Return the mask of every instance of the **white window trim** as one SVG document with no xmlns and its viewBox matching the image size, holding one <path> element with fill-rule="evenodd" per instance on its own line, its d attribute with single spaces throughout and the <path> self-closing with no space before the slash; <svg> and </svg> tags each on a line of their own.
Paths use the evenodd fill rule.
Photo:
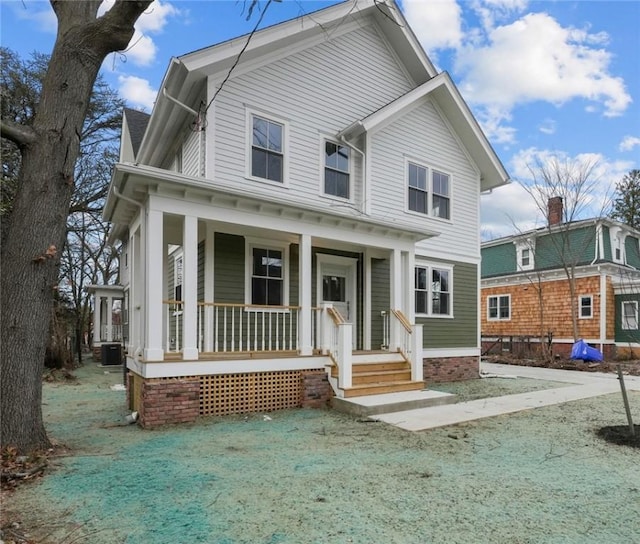
<svg viewBox="0 0 640 544">
<path fill-rule="evenodd" d="M 622 300 L 621 303 L 621 319 L 620 323 L 621 325 L 621 329 L 626 331 L 627 330 L 631 331 L 635 330 L 639 330 L 640 325 L 638 322 L 639 315 L 638 314 L 638 302 L 633 300 Z M 634 328 L 626 326 L 626 318 L 624 310 L 625 304 L 630 304 L 634 306 L 635 310 L 636 327 Z"/>
<path fill-rule="evenodd" d="M 531 240 L 521 240 L 514 242 L 516 247 L 517 265 L 519 271 L 527 271 L 535 269 L 535 256 L 534 245 Z M 523 263 L 522 254 L 525 249 L 529 249 L 529 265 L 524 265 Z"/>
<path fill-rule="evenodd" d="M 593 303 L 594 299 L 593 295 L 578 295 L 578 315 L 579 319 L 593 319 L 594 310 Z M 582 316 L 582 300 L 587 298 L 590 299 L 590 315 L 586 316 Z"/>
<path fill-rule="evenodd" d="M 454 273 L 454 266 L 442 264 L 436 262 L 416 261 L 414 265 L 414 275 L 415 273 L 415 268 L 427 268 L 428 272 L 427 307 L 427 313 L 421 313 L 415 312 L 415 317 L 446 319 L 454 319 L 453 305 L 454 297 Z M 449 314 L 434 314 L 432 310 L 433 297 L 432 284 L 432 271 L 434 268 L 440 270 L 447 270 L 449 277 Z M 414 284 L 413 297 L 414 311 L 415 309 L 415 293 L 417 288 Z"/>
<path fill-rule="evenodd" d="M 319 196 L 328 200 L 353 204 L 355 202 L 354 195 L 355 190 L 354 181 L 354 152 L 349 146 L 327 135 L 321 135 L 319 146 Z M 329 194 L 325 192 L 325 170 L 326 166 L 325 161 L 325 142 L 333 143 L 340 146 L 345 147 L 350 149 L 349 168 L 349 198 L 346 199 L 338 196 Z"/>
<path fill-rule="evenodd" d="M 289 134 L 289 122 L 278 116 L 257 109 L 246 107 L 246 119 L 245 168 L 245 177 L 250 180 L 276 187 L 289 187 L 289 163 L 290 157 Z M 253 136 L 253 126 L 252 119 L 256 116 L 279 124 L 283 126 L 282 146 L 283 164 L 283 178 L 282 182 L 274 181 L 252 175 L 252 158 Z"/>
<path fill-rule="evenodd" d="M 289 268 L 290 264 L 289 255 L 289 243 L 281 241 L 249 237 L 245 237 L 245 305 L 252 306 L 251 293 L 252 295 L 253 260 L 253 248 L 266 249 L 270 249 L 282 251 L 283 259 L 283 297 L 282 306 L 289 306 Z M 275 311 L 268 308 L 263 308 L 264 312 Z M 254 307 L 251 311 L 257 311 Z M 246 307 L 245 312 L 250 310 Z"/>
<path fill-rule="evenodd" d="M 405 156 L 404 173 L 404 205 L 405 213 L 416 217 L 425 218 L 446 223 L 453 223 L 453 175 L 445 169 L 432 165 L 420 160 Z M 409 209 L 409 162 L 427 170 L 427 201 L 428 209 L 426 214 Z M 432 173 L 434 170 L 449 177 L 449 218 L 443 218 L 434 215 L 433 210 L 433 180 Z"/>
<path fill-rule="evenodd" d="M 511 294 L 504 293 L 502 294 L 488 295 L 486 300 L 487 310 L 487 321 L 511 321 L 512 311 L 511 298 Z M 504 298 L 502 297 L 507 297 L 509 302 L 508 304 L 509 310 L 509 318 L 504 318 L 500 317 L 500 298 Z M 497 309 L 497 317 L 491 317 L 489 312 L 490 308 L 489 301 L 492 298 L 496 298 L 498 302 Z"/>
</svg>

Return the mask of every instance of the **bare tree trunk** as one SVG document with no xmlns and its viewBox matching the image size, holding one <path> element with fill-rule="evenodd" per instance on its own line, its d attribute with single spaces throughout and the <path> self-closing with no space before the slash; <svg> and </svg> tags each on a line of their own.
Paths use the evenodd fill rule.
<svg viewBox="0 0 640 544">
<path fill-rule="evenodd" d="M 151 1 L 117 2 L 112 9 L 99 19 L 95 17 L 100 1 L 66 2 L 52 0 L 59 22 L 58 35 L 43 84 L 41 99 L 32 127 L 2 126 L 2 134 L 20 145 L 22 157 L 19 185 L 2 249 L 1 273 L 2 351 L 2 366 L 0 374 L 0 403 L 2 418 L 0 425 L 0 444 L 16 446 L 22 453 L 50 446 L 43 424 L 41 405 L 42 387 L 41 378 L 53 302 L 53 293 L 57 286 L 59 260 L 66 233 L 66 220 L 74 185 L 73 172 L 79 149 L 79 139 L 93 86 L 102 62 L 108 53 L 126 47 L 133 33 L 133 24 Z"/>
</svg>

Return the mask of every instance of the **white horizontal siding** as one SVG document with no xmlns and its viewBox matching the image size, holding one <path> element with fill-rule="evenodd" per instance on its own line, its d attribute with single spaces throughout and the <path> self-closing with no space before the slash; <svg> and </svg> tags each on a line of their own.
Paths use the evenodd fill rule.
<svg viewBox="0 0 640 544">
<path fill-rule="evenodd" d="M 256 193 L 273 195 L 274 191 L 283 191 L 287 197 L 313 203 L 320 207 L 335 207 L 335 202 L 320 197 L 322 169 L 321 137 L 336 134 L 353 122 L 373 112 L 409 90 L 412 86 L 373 26 L 359 28 L 333 40 L 311 47 L 248 73 L 229 80 L 216 99 L 213 123 L 209 123 L 209 137 L 215 150 L 214 171 L 208 173 L 217 183 L 236 187 L 240 185 Z M 247 144 L 246 114 L 247 108 L 270 114 L 289 123 L 289 147 L 286 151 L 289 168 L 289 189 L 245 180 Z M 362 199 L 362 172 L 360 156 L 353 152 L 355 180 L 354 195 L 360 208 Z M 215 90 L 213 83 L 209 90 Z"/>
<path fill-rule="evenodd" d="M 194 176 L 202 176 L 202 171 L 201 166 L 202 162 L 201 143 L 201 136 L 203 133 L 199 131 L 188 131 L 183 145 L 182 156 L 182 171 L 185 175 Z"/>
<path fill-rule="evenodd" d="M 432 103 L 426 98 L 420 105 L 371 137 L 371 211 L 373 216 L 393 222 L 400 221 L 423 227 L 430 230 L 440 232 L 439 236 L 419 244 L 417 250 L 434 254 L 469 256 L 479 254 L 479 187 L 475 170 L 457 140 Z M 406 212 L 406 159 L 419 162 L 447 173 L 451 176 L 451 221 L 444 221 Z"/>
</svg>

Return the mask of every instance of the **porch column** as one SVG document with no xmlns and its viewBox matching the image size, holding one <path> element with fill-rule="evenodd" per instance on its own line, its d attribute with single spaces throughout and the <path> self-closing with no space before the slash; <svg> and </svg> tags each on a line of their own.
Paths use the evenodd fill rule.
<svg viewBox="0 0 640 544">
<path fill-rule="evenodd" d="M 402 293 L 402 257 L 400 249 L 392 249 L 390 257 L 390 307 L 393 311 L 402 309 L 403 300 Z M 400 338 L 399 323 L 397 319 L 391 319 L 390 326 L 390 342 L 389 351 L 396 351 L 400 345 L 399 340 Z"/>
<path fill-rule="evenodd" d="M 205 252 L 204 289 L 204 302 L 209 303 L 213 303 L 215 299 L 214 286 L 215 252 L 215 230 L 213 224 L 206 223 L 205 245 L 204 252 Z M 209 352 L 213 351 L 214 306 L 206 305 L 204 319 L 204 351 Z"/>
<path fill-rule="evenodd" d="M 113 304 L 113 297 L 110 295 L 107 296 L 106 321 L 106 338 L 107 342 L 113 342 L 113 308 L 112 310 Z"/>
<path fill-rule="evenodd" d="M 198 224 L 197 217 L 191 216 L 184 216 L 183 244 L 183 324 L 184 336 L 183 359 L 188 360 L 198 360 L 198 325 L 197 282 Z"/>
<path fill-rule="evenodd" d="M 163 270 L 163 261 L 166 257 L 163 253 L 163 211 L 148 210 L 146 219 L 145 238 L 145 257 L 146 261 L 145 278 L 145 335 L 146 339 L 144 353 L 145 360 L 152 361 L 161 361 L 164 357 L 164 352 L 162 344 L 163 318 L 165 311 L 163 304 L 163 274 L 158 272 Z"/>
<path fill-rule="evenodd" d="M 311 294 L 312 278 L 312 265 L 311 236 L 304 234 L 299 236 L 299 306 L 300 306 L 298 323 L 299 349 L 301 355 L 310 355 L 313 353 L 312 336 Z"/>
<path fill-rule="evenodd" d="M 415 255 L 414 251 L 406 252 L 406 256 L 405 263 L 406 261 L 405 281 L 403 282 L 405 286 L 404 297 L 405 302 L 403 311 L 404 311 L 410 323 L 415 323 Z"/>
<path fill-rule="evenodd" d="M 100 309 L 101 303 L 101 298 L 96 291 L 94 297 L 93 325 L 93 344 L 95 345 L 101 341 L 100 335 L 101 317 Z"/>
</svg>

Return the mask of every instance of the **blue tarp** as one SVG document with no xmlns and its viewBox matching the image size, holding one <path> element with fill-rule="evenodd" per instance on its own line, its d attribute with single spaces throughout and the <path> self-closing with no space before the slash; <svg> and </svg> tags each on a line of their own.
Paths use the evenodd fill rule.
<svg viewBox="0 0 640 544">
<path fill-rule="evenodd" d="M 585 361 L 603 361 L 603 356 L 601 352 L 597 349 L 590 346 L 583 340 L 580 340 L 574 344 L 571 353 L 571 359 L 581 359 Z"/>
</svg>

